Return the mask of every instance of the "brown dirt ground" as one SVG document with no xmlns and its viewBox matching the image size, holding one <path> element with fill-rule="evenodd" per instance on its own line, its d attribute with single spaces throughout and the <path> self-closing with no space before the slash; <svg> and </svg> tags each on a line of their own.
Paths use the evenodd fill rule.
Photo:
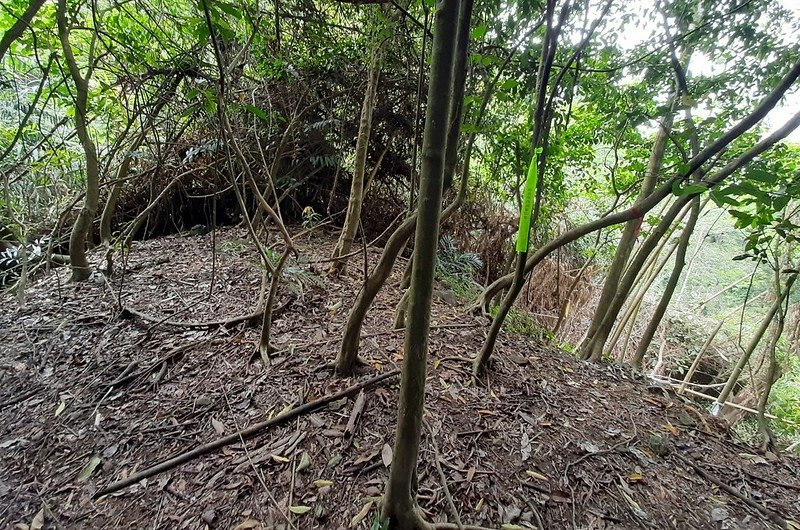
<svg viewBox="0 0 800 530">
<path fill-rule="evenodd" d="M 191 321 L 219 320 L 252 311 L 261 277 L 243 230 L 225 229 L 213 236 L 169 237 L 135 244 L 124 278 L 119 263 L 110 284 L 101 278 L 82 284 L 68 284 L 66 269 L 49 274 L 29 287 L 22 307 L 7 293 L 0 295 L 0 519 L 3 528 L 54 528 L 275 528 L 322 529 L 369 528 L 386 479 L 385 444 L 392 444 L 397 395 L 396 378 L 366 391 L 366 409 L 352 437 L 343 436 L 355 399 L 347 399 L 268 431 L 243 444 L 233 445 L 96 501 L 91 496 L 101 487 L 170 456 L 252 424 L 295 404 L 315 399 L 399 365 L 403 334 L 389 331 L 398 291 L 396 281 L 382 292 L 365 325 L 361 355 L 370 365 L 358 376 L 343 381 L 330 373 L 344 319 L 361 281 L 363 256 L 353 257 L 347 277 L 323 278 L 326 265 L 309 263 L 328 256 L 334 240 L 328 235 L 305 235 L 297 238 L 303 262 L 293 262 L 275 322 L 275 345 L 282 351 L 272 368 L 250 361 L 258 329 L 188 329 L 121 317 L 117 303 L 160 318 Z M 477 386 L 470 377 L 467 359 L 480 348 L 486 325 L 458 308 L 436 301 L 431 336 L 426 402 L 429 431 L 424 432 L 420 457 L 418 501 L 430 521 L 454 521 L 435 462 L 439 461 L 463 523 L 499 528 L 547 528 L 737 528 L 777 528 L 765 515 L 702 477 L 687 460 L 761 506 L 785 518 L 800 520 L 800 484 L 797 459 L 756 452 L 733 439 L 727 427 L 690 402 L 619 367 L 584 363 L 520 335 L 503 333 L 490 375 Z M 109 386 L 132 362 L 155 369 L 122 385 Z M 216 246 L 213 289 L 211 255 Z M 379 250 L 369 249 L 369 260 L 374 262 Z M 167 364 L 155 361 L 172 352 Z"/>
</svg>

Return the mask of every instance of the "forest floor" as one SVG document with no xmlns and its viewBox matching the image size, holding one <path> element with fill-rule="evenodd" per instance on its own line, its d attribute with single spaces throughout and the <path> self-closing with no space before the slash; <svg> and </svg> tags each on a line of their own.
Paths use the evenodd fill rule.
<svg viewBox="0 0 800 530">
<path fill-rule="evenodd" d="M 335 241 L 329 234 L 303 235 L 296 240 L 304 261 L 291 263 L 274 322 L 276 360 L 268 369 L 251 358 L 258 328 L 186 327 L 158 321 L 221 321 L 254 310 L 261 280 L 256 258 L 243 230 L 225 228 L 214 235 L 174 236 L 136 243 L 123 276 L 119 261 L 109 282 L 101 276 L 83 284 L 69 284 L 65 268 L 41 278 L 28 288 L 23 306 L 8 293 L 0 295 L 0 525 L 4 528 L 232 528 L 363 529 L 371 527 L 387 477 L 397 404 L 397 377 L 367 388 L 361 401 L 356 395 L 269 429 L 243 443 L 235 443 L 105 497 L 92 499 L 100 488 L 176 454 L 232 433 L 301 403 L 313 401 L 400 366 L 403 334 L 391 329 L 399 272 L 371 309 L 363 333 L 361 356 L 369 365 L 347 380 L 331 374 L 345 317 L 363 278 L 364 257 L 352 257 L 348 276 L 325 278 L 326 259 Z M 795 458 L 759 452 L 736 441 L 726 426 L 693 403 L 620 367 L 582 362 L 522 335 L 502 333 L 490 375 L 475 384 L 468 359 L 480 349 L 487 322 L 467 314 L 464 304 L 435 301 L 426 394 L 426 424 L 420 453 L 418 500 L 429 521 L 455 521 L 443 487 L 445 481 L 463 523 L 491 528 L 687 528 L 779 528 L 781 519 L 800 520 L 800 462 Z M 366 405 L 354 429 L 347 429 L 356 400 Z M 150 321 L 119 310 L 121 306 L 155 318 Z M 375 262 L 379 249 L 368 249 L 368 261 Z"/>
</svg>

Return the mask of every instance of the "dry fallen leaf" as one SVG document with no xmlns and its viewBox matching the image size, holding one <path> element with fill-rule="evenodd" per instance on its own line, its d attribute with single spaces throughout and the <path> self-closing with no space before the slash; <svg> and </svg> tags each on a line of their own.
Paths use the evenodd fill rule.
<svg viewBox="0 0 800 530">
<path fill-rule="evenodd" d="M 215 418 L 211 418 L 211 422 L 214 429 L 217 433 L 219 435 L 223 435 L 225 431 L 225 428 L 223 423 Z"/>
<path fill-rule="evenodd" d="M 311 460 L 310 455 L 305 450 L 302 454 L 299 462 L 296 469 L 297 472 L 301 472 L 307 469 L 311 465 Z"/>
<path fill-rule="evenodd" d="M 101 458 L 95 455 L 93 456 L 80 473 L 77 479 L 78 482 L 82 482 L 88 479 L 91 475 L 102 462 Z"/>
<path fill-rule="evenodd" d="M 544 475 L 535 471 L 530 470 L 526 470 L 526 474 L 532 478 L 544 481 L 549 479 Z"/>
<path fill-rule="evenodd" d="M 393 454 L 391 446 L 388 444 L 384 444 L 381 453 L 382 460 L 384 464 L 388 469 L 392 461 Z"/>
<path fill-rule="evenodd" d="M 261 527 L 261 523 L 254 519 L 246 519 L 245 521 L 236 526 L 233 530 L 249 530 Z"/>
<path fill-rule="evenodd" d="M 357 526 L 368 514 L 373 504 L 373 501 L 368 501 L 362 508 L 352 519 L 350 525 L 351 528 Z"/>
<path fill-rule="evenodd" d="M 467 472 L 466 479 L 467 482 L 471 482 L 476 472 L 476 468 L 475 466 L 471 466 L 468 470 Z"/>
<path fill-rule="evenodd" d="M 30 525 L 30 530 L 42 530 L 45 521 L 44 514 L 44 509 L 40 509 L 34 517 Z"/>
<path fill-rule="evenodd" d="M 523 430 L 521 438 L 521 455 L 522 461 L 526 461 L 530 458 L 532 451 L 531 442 L 529 437 L 526 431 Z"/>
</svg>

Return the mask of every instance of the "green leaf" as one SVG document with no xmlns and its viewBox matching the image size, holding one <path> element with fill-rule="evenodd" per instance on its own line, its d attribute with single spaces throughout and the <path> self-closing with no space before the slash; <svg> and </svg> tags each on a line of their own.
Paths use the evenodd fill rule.
<svg viewBox="0 0 800 530">
<path fill-rule="evenodd" d="M 290 506 L 289 509 L 290 512 L 299 515 L 301 515 L 309 512 L 312 508 L 308 506 L 298 505 L 296 506 Z"/>
<path fill-rule="evenodd" d="M 471 35 L 472 39 L 478 40 L 482 39 L 485 35 L 487 33 L 488 29 L 486 25 L 480 25 L 472 29 Z"/>
<path fill-rule="evenodd" d="M 231 4 L 223 2 L 215 2 L 214 5 L 220 10 L 238 19 L 242 19 L 242 11 L 237 7 Z"/>
<path fill-rule="evenodd" d="M 503 90 L 509 90 L 515 88 L 519 86 L 519 82 L 517 80 L 513 79 L 507 79 L 501 86 L 502 91 Z"/>
<path fill-rule="evenodd" d="M 747 172 L 747 179 L 765 183 L 768 184 L 774 184 L 778 181 L 778 176 L 773 173 L 758 169 L 754 169 Z"/>
<path fill-rule="evenodd" d="M 249 105 L 245 105 L 245 109 L 257 117 L 264 121 L 268 121 L 268 116 L 266 112 L 258 107 L 251 104 L 247 104 Z"/>
<path fill-rule="evenodd" d="M 701 193 L 707 190 L 707 186 L 700 184 L 691 184 L 687 186 L 679 189 L 675 195 L 681 196 L 692 195 Z M 673 185 L 673 192 L 675 192 L 675 189 Z"/>
</svg>

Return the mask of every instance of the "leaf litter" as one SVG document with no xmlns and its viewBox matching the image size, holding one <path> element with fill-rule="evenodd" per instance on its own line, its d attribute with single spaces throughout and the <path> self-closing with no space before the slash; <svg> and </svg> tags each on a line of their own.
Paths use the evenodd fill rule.
<svg viewBox="0 0 800 530">
<path fill-rule="evenodd" d="M 361 285 L 360 271 L 280 292 L 273 327 L 275 342 L 286 353 L 267 369 L 250 362 L 259 331 L 253 328 L 188 329 L 145 322 L 119 313 L 116 294 L 121 291 L 123 304 L 159 319 L 204 322 L 241 315 L 255 307 L 260 276 L 255 253 L 233 243 L 247 239 L 242 229 L 217 231 L 217 264 L 211 272 L 212 236 L 162 238 L 137 243 L 124 277 L 119 269 L 110 280 L 113 296 L 103 282 L 67 283 L 67 270 L 57 270 L 28 287 L 26 306 L 18 307 L 7 292 L 0 295 L 0 344 L 0 522 L 4 527 L 29 528 L 53 524 L 60 528 L 276 528 L 292 518 L 304 529 L 370 528 L 389 474 L 397 394 L 397 381 L 365 391 L 366 407 L 352 414 L 357 397 L 203 457 L 100 500 L 91 499 L 100 487 L 159 461 L 272 416 L 299 403 L 331 394 L 374 372 L 394 369 L 402 359 L 402 334 L 391 331 L 402 265 L 377 299 L 364 326 L 361 355 L 368 365 L 359 376 L 342 381 L 325 368 L 335 357 L 347 311 Z M 453 306 L 435 300 L 426 396 L 426 417 L 435 424 L 439 458 L 455 506 L 465 524 L 511 529 L 522 528 L 778 528 L 775 521 L 686 466 L 683 458 L 786 521 L 785 527 L 800 528 L 800 465 L 790 456 L 761 454 L 735 440 L 724 423 L 707 415 L 696 403 L 667 391 L 649 393 L 650 383 L 631 372 L 577 361 L 529 337 L 504 332 L 486 386 L 473 382 L 466 359 L 481 348 L 484 322 L 466 314 L 466 302 Z M 431 444 L 423 435 L 418 472 L 418 501 L 429 521 L 452 521 Z M 325 267 L 311 262 L 329 256 L 336 234 L 316 234 L 298 240 L 304 274 L 322 277 Z M 667 451 L 653 450 L 653 438 L 666 443 Z M 369 248 L 368 259 L 374 264 L 380 249 Z"/>
</svg>

